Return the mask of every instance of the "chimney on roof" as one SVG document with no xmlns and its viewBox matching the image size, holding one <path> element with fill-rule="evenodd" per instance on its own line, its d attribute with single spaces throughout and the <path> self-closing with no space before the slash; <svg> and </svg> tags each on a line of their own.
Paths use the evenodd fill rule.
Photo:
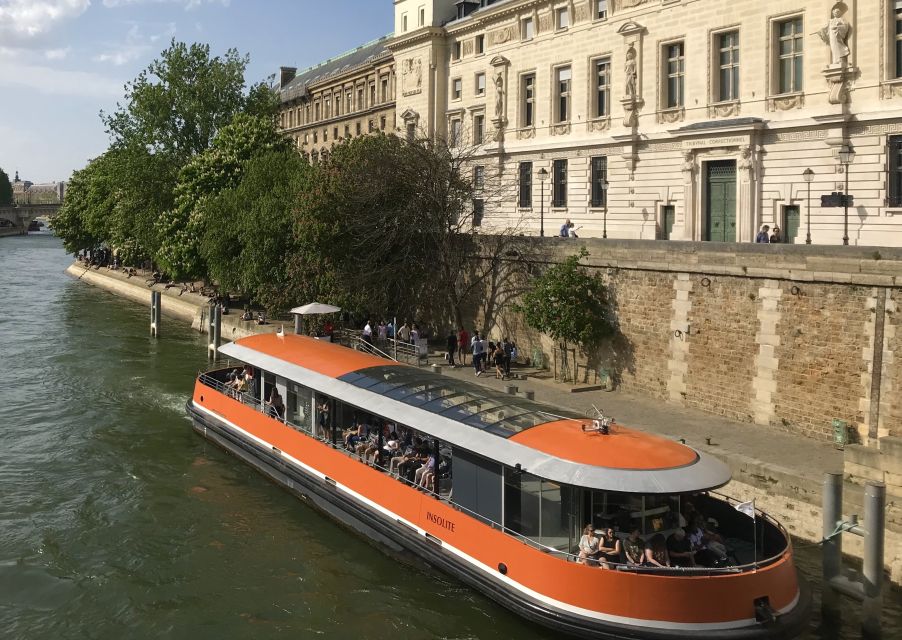
<svg viewBox="0 0 902 640">
<path fill-rule="evenodd" d="M 280 73 L 279 75 L 280 79 L 279 88 L 282 89 L 290 82 L 296 77 L 297 67 L 289 67 L 281 66 L 280 69 Z"/>
</svg>

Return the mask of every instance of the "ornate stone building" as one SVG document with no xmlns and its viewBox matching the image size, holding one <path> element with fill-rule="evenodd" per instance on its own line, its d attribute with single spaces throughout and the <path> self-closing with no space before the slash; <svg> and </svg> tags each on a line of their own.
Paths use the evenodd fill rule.
<svg viewBox="0 0 902 640">
<path fill-rule="evenodd" d="M 393 131 L 395 122 L 395 76 L 393 55 L 386 47 L 389 35 L 357 48 L 297 74 L 295 68 L 285 67 L 280 68 L 280 127 L 284 134 L 294 140 L 298 149 L 313 162 L 326 155 L 336 142 L 375 131 Z"/>
<path fill-rule="evenodd" d="M 395 0 L 395 36 L 389 44 L 400 69 L 397 100 L 398 128 L 409 133 L 420 130 L 473 148 L 482 175 L 494 172 L 507 187 L 504 196 L 484 202 L 486 224 L 524 218 L 535 231 L 553 235 L 568 217 L 584 236 L 752 242 L 761 224 L 781 227 L 787 242 L 805 243 L 809 227 L 813 244 L 859 244 L 902 245 L 902 0 L 763 0 L 757 3 L 716 0 Z M 848 206 L 821 207 L 821 195 L 844 191 L 847 178 L 854 201 Z"/>
<path fill-rule="evenodd" d="M 66 184 L 65 182 L 57 182 L 36 184 L 29 181 L 21 181 L 17 170 L 12 184 L 13 192 L 13 200 L 15 205 L 33 205 L 62 204 L 64 196 Z"/>
</svg>

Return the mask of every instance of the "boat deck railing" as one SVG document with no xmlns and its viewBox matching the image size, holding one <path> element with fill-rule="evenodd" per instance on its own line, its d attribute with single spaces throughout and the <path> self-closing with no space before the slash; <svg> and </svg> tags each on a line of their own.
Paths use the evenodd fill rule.
<svg viewBox="0 0 902 640">
<path fill-rule="evenodd" d="M 786 545 L 779 553 L 747 563 L 718 567 L 665 567 L 649 566 L 605 560 L 592 561 L 596 565 L 604 565 L 607 569 L 638 574 L 648 574 L 691 577 L 736 575 L 756 571 L 778 562 L 791 548 L 791 538 L 786 529 L 776 520 L 764 512 L 755 508 L 756 517 L 777 529 L 783 537 Z M 347 450 L 334 428 L 329 428 L 330 434 L 317 433 L 318 429 L 310 429 L 279 417 L 268 403 L 257 398 L 248 391 L 239 392 L 212 376 L 213 371 L 199 373 L 199 382 L 258 410 L 294 429 L 327 445 L 351 458 L 360 460 L 354 451 Z M 440 479 L 435 478 L 439 491 L 414 485 L 405 479 L 398 477 L 398 481 L 415 487 L 423 493 L 508 535 L 535 549 L 569 562 L 582 562 L 578 555 L 545 544 L 498 523 L 453 501 L 453 490 L 443 490 Z M 707 495 L 736 507 L 741 501 L 715 491 L 706 491 Z M 390 469 L 376 463 L 367 465 L 390 475 Z M 216 371 L 224 371 L 221 362 Z"/>
</svg>

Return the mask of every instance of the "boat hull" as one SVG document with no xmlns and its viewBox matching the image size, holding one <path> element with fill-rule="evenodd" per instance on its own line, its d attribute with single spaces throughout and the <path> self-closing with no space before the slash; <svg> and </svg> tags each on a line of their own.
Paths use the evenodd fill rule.
<svg viewBox="0 0 902 640">
<path fill-rule="evenodd" d="M 312 474 L 285 460 L 280 450 L 249 438 L 210 412 L 197 409 L 190 400 L 187 409 L 195 431 L 210 441 L 257 469 L 272 480 L 292 492 L 309 505 L 363 534 L 367 540 L 375 541 L 394 551 L 406 550 L 438 569 L 462 581 L 513 612 L 535 623 L 571 637 L 609 640 L 633 638 L 647 640 L 671 640 L 691 636 L 707 640 L 734 639 L 795 638 L 805 629 L 810 611 L 810 593 L 803 579 L 798 576 L 799 594 L 793 606 L 779 616 L 775 623 L 724 629 L 693 629 L 689 633 L 684 625 L 676 625 L 672 628 L 647 626 L 595 620 L 556 608 L 519 590 L 514 590 L 504 581 L 462 560 L 437 537 L 422 533 L 400 519 L 390 519 L 385 513 L 354 498 L 339 488 L 335 481 Z"/>
</svg>

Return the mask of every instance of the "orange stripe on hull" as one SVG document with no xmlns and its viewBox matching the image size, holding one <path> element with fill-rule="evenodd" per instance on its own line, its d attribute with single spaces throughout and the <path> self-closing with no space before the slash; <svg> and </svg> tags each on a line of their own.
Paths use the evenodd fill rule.
<svg viewBox="0 0 902 640">
<path fill-rule="evenodd" d="M 778 561 L 753 573 L 697 577 L 652 575 L 601 569 L 564 561 L 537 550 L 453 508 L 447 504 L 413 489 L 382 472 L 362 464 L 338 451 L 198 382 L 193 401 L 355 492 L 364 496 L 494 570 L 503 562 L 508 568 L 507 577 L 529 589 L 551 599 L 603 615 L 650 621 L 699 625 L 736 622 L 755 619 L 754 599 L 768 595 L 772 607 L 778 612 L 792 605 L 798 594 L 798 584 L 790 550 Z"/>
</svg>

